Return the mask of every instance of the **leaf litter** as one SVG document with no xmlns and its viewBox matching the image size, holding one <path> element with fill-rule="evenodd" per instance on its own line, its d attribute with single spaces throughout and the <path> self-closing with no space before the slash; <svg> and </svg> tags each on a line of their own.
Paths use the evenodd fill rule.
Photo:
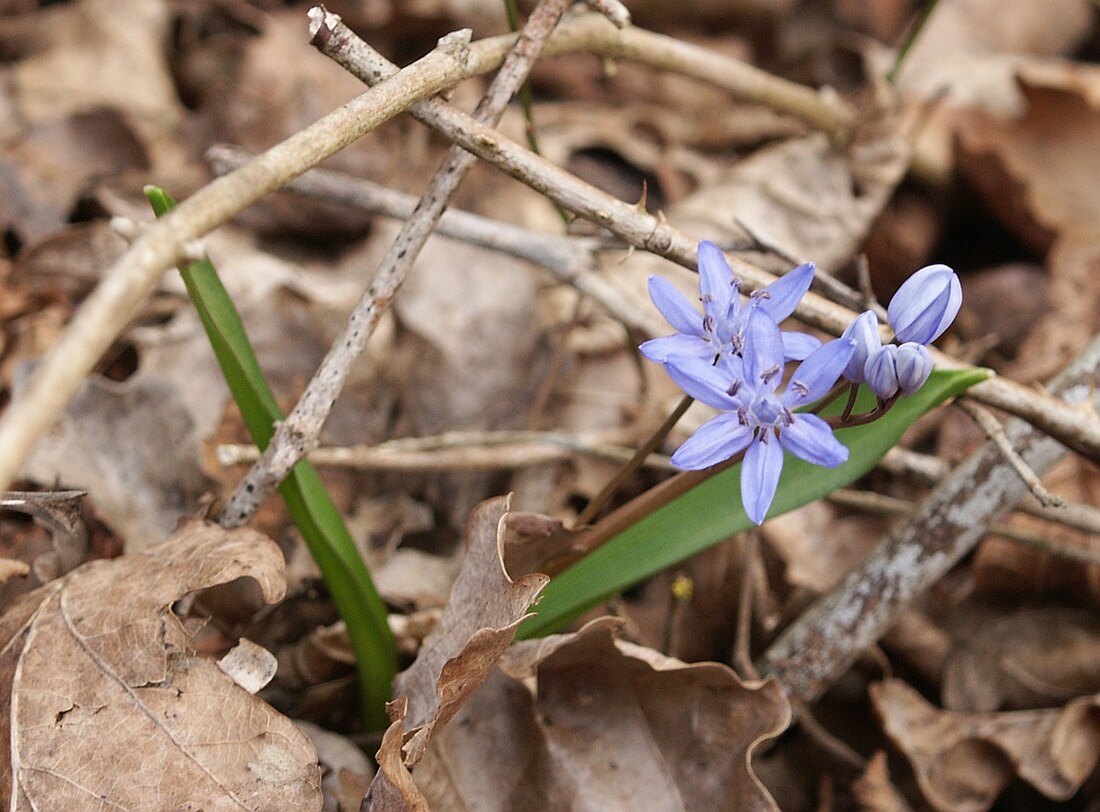
<svg viewBox="0 0 1100 812">
<path fill-rule="evenodd" d="M 766 525 L 752 546 L 736 537 L 594 609 L 571 631 L 539 641 L 512 641 L 547 578 L 576 556 L 572 521 L 619 466 L 591 455 L 482 471 L 324 469 L 325 482 L 377 575 L 404 658 L 384 738 L 366 736 L 355 719 L 352 652 L 311 561 L 277 501 L 256 517 L 262 534 L 177 523 L 223 498 L 242 471 L 219 464 L 215 446 L 246 436 L 179 280 L 169 275 L 23 472 L 22 488 L 87 490 L 69 530 L 9 513 L 0 516 L 5 744 L 2 796 L 12 807 L 91 808 L 93 795 L 128 808 L 385 809 L 1023 809 L 1026 788 L 1052 805 L 1095 802 L 1098 567 L 1063 554 L 1100 556 L 1094 531 L 1016 513 L 1005 525 L 1017 538 L 990 537 L 809 711 L 819 726 L 795 722 L 779 683 L 753 679 L 751 659 L 815 597 L 843 577 L 888 530 L 891 519 L 838 503 L 810 505 Z M 857 137 L 838 145 L 793 119 L 668 72 L 576 54 L 551 60 L 535 71 L 535 127 L 551 160 L 775 272 L 805 258 L 857 288 L 856 257 L 866 252 L 871 285 L 883 302 L 915 267 L 938 260 L 955 264 L 968 293 L 950 348 L 1024 382 L 1043 380 L 1096 332 L 1096 11 L 1084 0 L 1059 0 L 1056 7 L 941 0 L 891 92 L 852 67 L 886 63 L 919 2 L 804 4 L 750 0 L 722 3 L 629 2 L 637 22 L 816 86 L 830 84 L 859 108 Z M 217 140 L 263 150 L 361 90 L 306 43 L 304 4 L 78 1 L 11 4 L 0 21 L 0 224 L 0 382 L 7 400 L 123 246 L 106 218 L 143 216 L 142 184 L 155 180 L 184 197 L 211 177 L 200 155 Z M 677 390 L 633 354 L 639 324 L 664 333 L 644 291 L 650 273 L 670 276 L 695 296 L 694 276 L 652 256 L 605 244 L 592 258 L 635 315 L 630 330 L 538 266 L 436 236 L 362 357 L 321 438 L 333 447 L 501 428 L 607 434 L 625 445 L 640 443 L 676 402 Z M 282 405 L 292 406 L 392 238 L 393 224 L 347 205 L 279 192 L 206 239 Z M 404 65 L 452 29 L 472 25 L 477 37 L 506 30 L 499 4 L 342 4 L 338 11 L 372 43 Z M 445 145 L 402 116 L 335 157 L 330 166 L 418 196 Z M 481 166 L 458 192 L 454 205 L 539 231 L 563 231 L 551 205 Z M 951 460 L 982 435 L 951 414 L 917 425 L 906 445 Z M 1086 507 L 1100 498 L 1095 468 L 1072 457 L 1048 476 L 1047 487 Z M 913 502 L 928 483 L 879 469 L 859 485 L 879 496 Z M 662 451 L 668 451 L 710 416 L 696 405 Z M 636 474 L 619 499 L 639 493 L 665 477 L 658 467 Z M 472 108 L 485 80 L 456 87 L 451 100 Z M 501 129 L 522 139 L 524 120 L 510 112 Z"/>
</svg>

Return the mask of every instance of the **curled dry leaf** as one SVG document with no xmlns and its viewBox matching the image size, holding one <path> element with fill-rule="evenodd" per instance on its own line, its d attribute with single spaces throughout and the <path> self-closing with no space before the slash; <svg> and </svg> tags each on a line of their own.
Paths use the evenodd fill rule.
<svg viewBox="0 0 1100 812">
<path fill-rule="evenodd" d="M 1082 697 L 1059 709 L 987 713 L 958 713 L 943 711 L 929 704 L 919 693 L 900 680 L 893 679 L 871 686 L 871 696 L 886 733 L 910 761 L 924 797 L 937 809 L 965 812 L 987 810 L 1001 792 L 1017 775 L 1050 799 L 1065 800 L 1073 795 L 1093 770 L 1100 755 L 1100 727 L 1097 713 L 1098 697 Z"/>
<path fill-rule="evenodd" d="M 409 729 L 413 733 L 405 748 L 406 763 L 412 765 L 420 760 L 435 730 L 446 724 L 486 677 L 512 641 L 517 627 L 529 614 L 528 610 L 549 579 L 540 573 L 527 574 L 513 581 L 503 566 L 504 517 L 510 501 L 506 496 L 483 501 L 472 513 L 466 527 L 467 554 L 438 626 L 427 639 L 414 663 L 395 679 L 395 696 L 408 698 Z"/>
<path fill-rule="evenodd" d="M 4 643 L 0 674 L 4 690 L 0 712 L 11 729 L 0 745 L 11 767 L 0 771 L 0 794 L 15 808 L 85 809 L 107 804 L 130 809 L 319 809 L 320 779 L 312 746 L 291 722 L 234 684 L 213 661 L 189 653 L 190 634 L 169 607 L 189 592 L 242 577 L 255 578 L 268 602 L 281 598 L 284 588 L 282 555 L 274 543 L 252 530 L 229 531 L 195 522 L 143 553 L 93 562 L 21 599 L 0 619 L 0 638 Z"/>
<path fill-rule="evenodd" d="M 879 751 L 870 760 L 865 771 L 852 785 L 851 790 L 860 812 L 910 812 L 911 808 L 905 798 L 891 782 L 885 752 Z"/>
<path fill-rule="evenodd" d="M 618 622 L 602 617 L 575 633 L 519 643 L 507 652 L 501 666 L 458 713 L 455 721 L 437 735 L 413 776 L 434 810 L 584 809 L 617 810 L 660 809 L 775 810 L 777 806 L 752 772 L 750 760 L 754 747 L 784 730 L 790 719 L 789 707 L 777 681 L 742 683 L 730 668 L 713 662 L 689 665 L 647 649 L 614 640 Z M 535 693 L 527 686 L 533 678 L 538 683 Z"/>
<path fill-rule="evenodd" d="M 428 803 L 414 782 L 403 758 L 402 746 L 404 730 L 404 723 L 408 704 L 406 699 L 400 699 L 386 706 L 393 720 L 383 736 L 381 745 L 376 755 L 378 771 L 361 805 L 362 812 L 429 812 Z"/>
</svg>

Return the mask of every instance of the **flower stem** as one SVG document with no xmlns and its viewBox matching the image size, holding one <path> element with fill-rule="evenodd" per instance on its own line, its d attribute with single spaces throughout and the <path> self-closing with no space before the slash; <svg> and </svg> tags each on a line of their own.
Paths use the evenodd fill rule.
<svg viewBox="0 0 1100 812">
<path fill-rule="evenodd" d="M 648 456 L 656 449 L 694 401 L 691 396 L 685 396 L 658 428 L 623 467 L 588 504 L 576 519 L 575 526 L 579 527 L 590 522 L 606 504 L 628 478 L 643 465 Z"/>
</svg>

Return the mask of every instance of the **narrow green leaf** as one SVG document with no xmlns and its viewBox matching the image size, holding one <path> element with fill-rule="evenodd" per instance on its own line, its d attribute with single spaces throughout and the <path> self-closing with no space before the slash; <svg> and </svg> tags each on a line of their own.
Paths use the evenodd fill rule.
<svg viewBox="0 0 1100 812">
<path fill-rule="evenodd" d="M 632 525 L 553 578 L 536 606 L 537 615 L 520 626 L 518 638 L 531 638 L 557 631 L 588 609 L 657 572 L 753 526 L 741 505 L 739 465 L 721 471 Z M 916 395 L 899 400 L 885 416 L 867 425 L 836 431 L 836 436 L 850 448 L 850 460 L 834 469 L 822 468 L 787 454 L 779 486 L 769 516 L 778 515 L 820 498 L 858 479 L 873 467 L 922 413 L 989 376 L 985 369 L 959 371 L 937 371 Z M 864 390 L 856 409 L 864 412 L 873 405 L 873 396 Z M 841 407 L 834 403 L 833 413 Z"/>
<path fill-rule="evenodd" d="M 366 720 L 371 729 L 383 729 L 389 724 L 384 705 L 390 696 L 392 680 L 396 670 L 396 649 L 383 603 L 341 517 L 311 463 L 300 461 L 279 488 L 293 520 L 318 564 L 333 600 L 346 624 L 357 662 Z M 179 268 L 185 284 L 198 313 L 228 385 L 254 442 L 262 449 L 271 441 L 275 423 L 284 417 L 258 363 L 238 313 L 211 262 L 205 258 Z M 175 207 L 175 201 L 161 188 L 149 185 L 144 192 L 158 218 Z"/>
</svg>

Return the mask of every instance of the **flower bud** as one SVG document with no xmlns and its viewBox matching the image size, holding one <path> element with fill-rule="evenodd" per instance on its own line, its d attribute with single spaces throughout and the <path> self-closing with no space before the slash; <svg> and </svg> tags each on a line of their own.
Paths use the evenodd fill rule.
<svg viewBox="0 0 1100 812">
<path fill-rule="evenodd" d="M 899 391 L 899 384 L 896 363 L 898 351 L 898 347 L 894 345 L 885 345 L 873 352 L 866 362 L 863 375 L 867 384 L 881 400 L 887 400 L 893 397 Z"/>
<path fill-rule="evenodd" d="M 931 265 L 919 270 L 903 283 L 888 306 L 888 319 L 899 341 L 927 345 L 940 336 L 953 321 L 959 310 L 962 298 L 961 285 L 955 272 L 946 265 Z"/>
<path fill-rule="evenodd" d="M 929 352 L 924 346 L 913 342 L 907 342 L 898 347 L 895 362 L 896 376 L 901 393 L 906 396 L 914 394 L 928 380 L 933 368 L 933 361 Z"/>
<path fill-rule="evenodd" d="M 845 338 L 852 338 L 855 342 L 855 349 L 849 362 L 843 373 L 844 377 L 855 383 L 865 382 L 864 369 L 869 356 L 881 347 L 881 339 L 878 329 L 878 317 L 873 311 L 865 311 L 852 321 L 841 336 Z"/>
</svg>

